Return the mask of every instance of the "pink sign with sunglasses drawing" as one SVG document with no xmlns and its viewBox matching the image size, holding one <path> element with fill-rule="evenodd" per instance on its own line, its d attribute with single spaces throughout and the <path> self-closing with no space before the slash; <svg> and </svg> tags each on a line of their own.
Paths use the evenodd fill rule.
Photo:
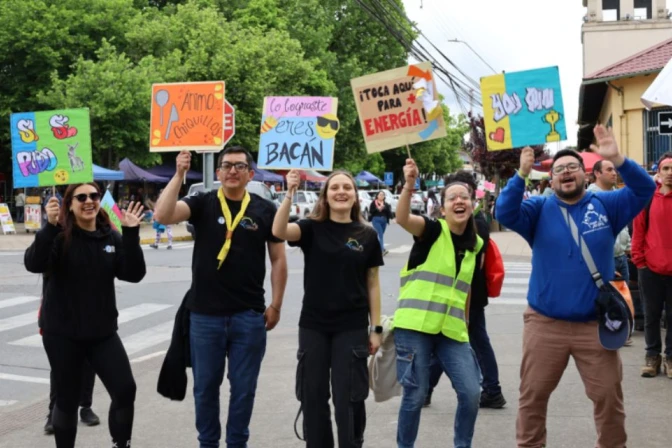
<svg viewBox="0 0 672 448">
<path fill-rule="evenodd" d="M 333 97 L 266 97 L 264 102 L 260 138 L 259 152 L 257 166 L 263 169 L 312 169 L 320 171 L 332 171 L 336 135 L 340 128 L 337 112 L 338 99 Z"/>
</svg>

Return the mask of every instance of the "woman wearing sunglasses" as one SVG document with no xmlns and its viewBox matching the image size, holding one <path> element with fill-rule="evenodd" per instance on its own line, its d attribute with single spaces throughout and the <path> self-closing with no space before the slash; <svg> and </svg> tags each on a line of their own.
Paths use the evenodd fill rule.
<svg viewBox="0 0 672 448">
<path fill-rule="evenodd" d="M 299 324 L 299 341 L 296 394 L 304 414 L 304 433 L 307 448 L 331 448 L 335 446 L 329 407 L 330 381 L 338 433 L 337 438 L 339 448 L 362 448 L 366 421 L 365 400 L 368 396 L 369 384 L 367 357 L 376 353 L 381 343 L 379 266 L 384 264 L 376 232 L 363 222 L 355 182 L 349 173 L 337 170 L 329 176 L 320 194 L 319 199 L 310 217 L 295 223 L 288 224 L 291 199 L 300 182 L 299 171 L 293 170 L 287 174 L 288 193 L 276 214 L 273 224 L 273 235 L 303 249 L 305 262 L 304 277 L 304 295 Z"/>
<path fill-rule="evenodd" d="M 44 274 L 42 316 L 43 343 L 53 372 L 56 388 L 56 402 L 52 414 L 56 446 L 60 448 L 74 448 L 77 428 L 77 414 L 83 363 L 88 360 L 110 394 L 109 428 L 114 446 L 125 447 L 130 446 L 134 413 L 136 387 L 127 354 L 117 333 L 117 314 L 114 281 L 115 277 L 128 282 L 140 282 L 147 273 L 144 258 L 139 242 L 139 225 L 142 214 L 142 204 L 132 203 L 121 213 L 122 235 L 112 229 L 108 215 L 101 207 L 101 192 L 95 183 L 71 185 L 67 188 L 61 209 L 57 198 L 51 197 L 46 205 L 47 223 L 35 236 L 35 240 L 26 251 L 24 260 L 27 271 Z"/>
</svg>

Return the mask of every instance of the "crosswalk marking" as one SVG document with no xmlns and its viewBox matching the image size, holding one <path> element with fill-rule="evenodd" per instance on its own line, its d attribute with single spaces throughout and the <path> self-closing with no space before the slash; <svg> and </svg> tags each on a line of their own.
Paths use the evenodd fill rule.
<svg viewBox="0 0 672 448">
<path fill-rule="evenodd" d="M 118 324 L 122 324 L 166 309 L 171 307 L 174 305 L 147 303 L 143 303 L 138 305 L 123 309 L 119 311 Z M 12 345 L 30 347 L 42 347 L 42 337 L 38 334 L 30 336 L 8 343 Z"/>
<path fill-rule="evenodd" d="M 14 297 L 9 299 L 0 300 L 0 309 L 18 305 L 32 302 L 40 300 L 40 297 L 34 296 L 22 296 L 18 297 Z"/>
<path fill-rule="evenodd" d="M 26 382 L 40 384 L 49 384 L 51 379 L 47 378 L 35 377 L 19 375 L 9 374 L 0 372 L 0 380 L 9 380 L 21 382 Z"/>
<path fill-rule="evenodd" d="M 37 325 L 37 310 L 23 314 L 11 317 L 10 318 L 0 319 L 0 332 L 6 331 L 25 326 L 32 324 Z"/>
<path fill-rule="evenodd" d="M 10 406 L 15 404 L 18 402 L 15 400 L 0 400 L 0 407 L 6 406 Z"/>
<path fill-rule="evenodd" d="M 156 326 L 155 326 L 134 334 L 122 339 L 123 344 L 129 356 L 150 347 L 170 340 L 172 336 L 172 331 L 174 323 L 172 320 Z"/>
</svg>

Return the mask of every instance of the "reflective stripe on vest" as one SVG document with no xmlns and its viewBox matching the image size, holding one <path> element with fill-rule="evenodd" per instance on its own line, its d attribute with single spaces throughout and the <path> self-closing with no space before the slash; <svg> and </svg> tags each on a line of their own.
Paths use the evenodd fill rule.
<svg viewBox="0 0 672 448">
<path fill-rule="evenodd" d="M 441 233 L 430 249 L 427 258 L 422 264 L 411 270 L 406 267 L 402 270 L 400 282 L 401 286 L 398 304 L 394 319 L 394 327 L 408 329 L 430 334 L 440 334 L 460 342 L 469 342 L 466 318 L 466 309 L 469 291 L 476 265 L 477 254 L 483 246 L 483 240 L 477 236 L 477 243 L 474 251 L 467 251 L 462 261 L 460 271 L 456 272 L 455 250 L 447 223 L 441 219 Z"/>
</svg>

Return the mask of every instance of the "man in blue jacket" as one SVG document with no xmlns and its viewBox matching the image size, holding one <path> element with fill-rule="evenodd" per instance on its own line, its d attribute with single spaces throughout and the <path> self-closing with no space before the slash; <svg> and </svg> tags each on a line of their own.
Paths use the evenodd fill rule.
<svg viewBox="0 0 672 448">
<path fill-rule="evenodd" d="M 646 172 L 634 162 L 621 155 L 612 133 L 599 124 L 594 130 L 597 145 L 591 145 L 593 151 L 614 164 L 626 184 L 626 188 L 611 192 L 586 192 L 585 187 L 585 171 L 582 158 L 573 150 L 561 150 L 553 157 L 552 184 L 556 195 L 549 197 L 536 197 L 523 201 L 526 180 L 534 163 L 534 151 L 528 147 L 522 151 L 519 171 L 508 183 L 496 203 L 496 215 L 501 224 L 519 233 L 532 247 L 532 270 L 528 294 L 529 306 L 524 315 L 523 353 L 517 430 L 517 447 L 541 447 L 546 445 L 546 416 L 548 400 L 559 382 L 571 355 L 574 359 L 588 396 L 594 404 L 594 416 L 597 433 L 597 448 L 622 448 L 626 447 L 625 418 L 622 388 L 622 364 L 617 351 L 603 348 L 598 337 L 598 324 L 595 306 L 598 290 L 561 210 L 565 209 L 577 224 L 579 234 L 587 246 L 604 281 L 613 280 L 615 269 L 613 251 L 616 236 L 645 206 L 656 186 Z"/>
</svg>

